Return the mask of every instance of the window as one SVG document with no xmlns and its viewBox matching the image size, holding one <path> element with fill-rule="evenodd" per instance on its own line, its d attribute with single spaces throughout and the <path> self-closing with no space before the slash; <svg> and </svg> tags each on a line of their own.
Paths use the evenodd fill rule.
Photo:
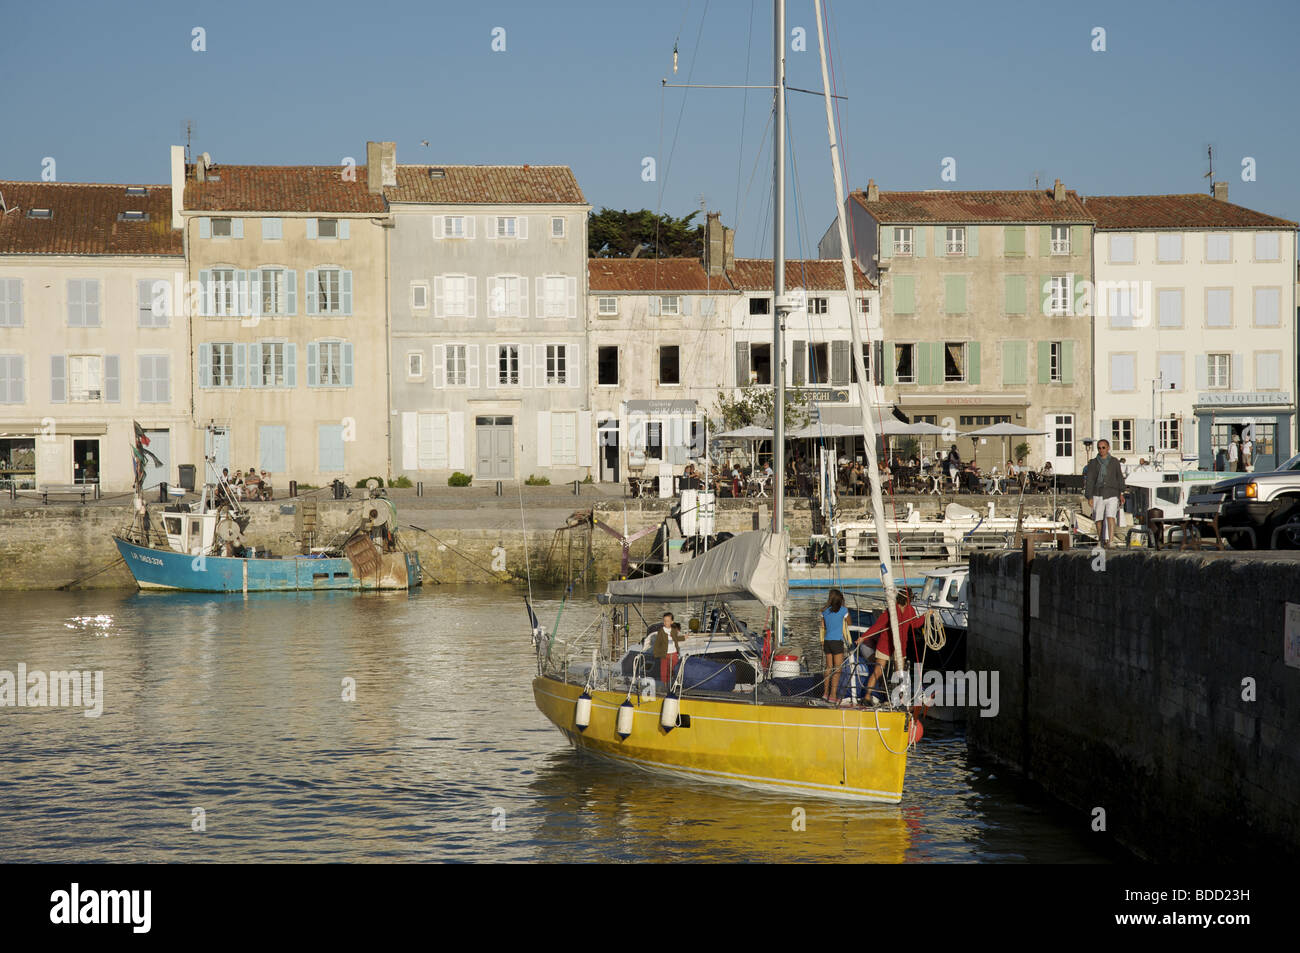
<svg viewBox="0 0 1300 953">
<path fill-rule="evenodd" d="M 865 315 L 869 315 L 871 312 L 871 299 L 867 297 L 860 297 L 858 300 L 858 309 L 860 314 Z"/>
<path fill-rule="evenodd" d="M 526 300 L 525 279 L 510 275 L 488 277 L 489 315 L 495 317 L 523 317 L 523 305 Z"/>
<path fill-rule="evenodd" d="M 1254 293 L 1254 325 L 1260 327 L 1278 327 L 1280 323 L 1280 288 L 1255 288 Z"/>
<path fill-rule="evenodd" d="M 1208 289 L 1206 293 L 1206 324 L 1210 327 L 1232 327 L 1232 289 Z"/>
<path fill-rule="evenodd" d="M 1114 264 L 1129 263 L 1134 263 L 1135 245 L 1134 236 L 1130 234 L 1117 234 L 1109 236 L 1110 262 Z"/>
<path fill-rule="evenodd" d="M 543 317 L 565 317 L 569 315 L 567 298 L 568 280 L 563 276 L 547 276 L 539 280 L 543 281 Z"/>
<path fill-rule="evenodd" d="M 676 296 L 661 296 L 659 299 L 659 311 L 661 315 L 674 316 L 681 314 L 680 299 Z"/>
<path fill-rule="evenodd" d="M 1226 389 L 1230 387 L 1231 377 L 1231 355 L 1227 353 L 1213 353 L 1207 355 L 1207 385 L 1209 389 Z"/>
<path fill-rule="evenodd" d="M 1069 255 L 1071 251 L 1071 240 L 1070 236 L 1071 230 L 1069 225 L 1052 225 L 1051 230 L 1051 244 L 1050 251 L 1052 255 Z"/>
<path fill-rule="evenodd" d="M 894 241 L 893 252 L 895 256 L 911 256 L 913 253 L 913 229 L 910 227 L 896 227 L 894 230 Z"/>
<path fill-rule="evenodd" d="M 915 360 L 915 344 L 895 344 L 895 378 L 898 383 L 916 383 Z"/>
<path fill-rule="evenodd" d="M 100 290 L 99 281 L 95 279 L 72 279 L 67 282 L 68 296 L 68 323 L 70 327 L 100 327 Z"/>
<path fill-rule="evenodd" d="M 1167 353 L 1158 355 L 1159 388 L 1165 391 L 1182 391 L 1184 387 L 1184 357 L 1182 353 L 1171 354 Z"/>
<path fill-rule="evenodd" d="M 551 429 L 551 461 L 553 466 L 577 466 L 576 442 L 577 414 L 572 412 L 562 413 L 553 412 L 550 417 Z"/>
<path fill-rule="evenodd" d="M 1051 276 L 1050 299 L 1050 315 L 1065 315 L 1069 313 L 1069 276 L 1065 275 Z"/>
<path fill-rule="evenodd" d="M 147 222 L 149 219 L 149 213 L 138 210 L 126 210 L 118 213 L 118 221 L 129 222 Z"/>
<path fill-rule="evenodd" d="M 1160 263 L 1172 263 L 1181 262 L 1183 257 L 1182 242 L 1182 235 L 1178 233 L 1161 233 L 1157 239 L 1157 258 Z"/>
<path fill-rule="evenodd" d="M 215 343 L 210 345 L 211 351 L 211 387 L 234 387 L 236 382 L 235 363 L 235 357 L 236 345 L 232 343 Z"/>
<path fill-rule="evenodd" d="M 351 382 L 350 367 L 345 367 L 345 364 L 351 364 L 346 351 L 351 350 L 341 341 L 322 341 L 317 343 L 319 357 L 318 386 L 326 387 L 341 386 L 349 386 Z"/>
<path fill-rule="evenodd" d="M 811 315 L 824 315 L 828 313 L 828 298 L 824 297 L 813 297 L 808 299 L 808 313 Z"/>
<path fill-rule="evenodd" d="M 316 220 L 317 224 L 317 237 L 321 239 L 331 239 L 338 238 L 340 232 L 338 219 L 321 218 Z"/>
<path fill-rule="evenodd" d="M 0 327 L 18 327 L 23 325 L 22 294 L 22 279 L 16 278 L 0 278 Z"/>
<path fill-rule="evenodd" d="M 411 306 L 413 310 L 428 310 L 428 284 L 420 282 L 413 282 L 411 285 Z"/>
<path fill-rule="evenodd" d="M 261 387 L 288 387 L 288 345 L 284 342 L 262 342 L 252 346 L 254 355 L 260 351 L 259 365 Z"/>
<path fill-rule="evenodd" d="M 964 382 L 966 378 L 966 353 L 967 347 L 965 343 L 947 342 L 944 348 L 944 382 Z"/>
<path fill-rule="evenodd" d="M 141 279 L 137 281 L 137 307 L 139 327 L 164 327 L 168 326 L 169 308 L 169 283 L 164 280 Z M 0 324 L 4 323 L 2 317 L 3 305 L 0 303 Z M 4 293 L 0 286 L 0 296 Z"/>
<path fill-rule="evenodd" d="M 494 233 L 496 238 L 512 239 L 522 237 L 519 233 L 519 225 L 520 219 L 512 216 L 499 216 L 495 218 Z"/>
<path fill-rule="evenodd" d="M 286 315 L 292 313 L 291 300 L 292 285 L 287 270 L 280 268 L 264 268 L 254 274 L 258 275 L 260 315 Z"/>
<path fill-rule="evenodd" d="M 597 351 L 598 381 L 599 386 L 615 386 L 619 384 L 619 350 L 617 346 L 600 346 Z"/>
<path fill-rule="evenodd" d="M 212 218 L 210 226 L 211 230 L 211 236 L 214 238 L 231 238 L 234 230 L 232 218 L 226 217 L 222 218 Z"/>
<path fill-rule="evenodd" d="M 407 357 L 408 366 L 407 369 L 407 375 L 408 379 L 417 380 L 422 378 L 424 374 L 423 369 L 423 352 L 408 352 Z"/>
<path fill-rule="evenodd" d="M 315 273 L 316 281 L 316 309 L 314 313 L 321 314 L 350 314 L 350 300 L 351 294 L 350 283 L 351 273 L 333 267 L 316 269 Z M 348 300 L 345 304 L 345 296 Z"/>
<path fill-rule="evenodd" d="M 1260 232 L 1255 235 L 1255 261 L 1275 261 L 1280 259 L 1280 245 L 1278 232 Z"/>
<path fill-rule="evenodd" d="M 238 290 L 234 268 L 214 268 L 209 273 L 209 283 L 206 295 L 206 300 L 209 306 L 209 316 L 225 316 L 238 314 Z"/>
<path fill-rule="evenodd" d="M 598 316 L 614 316 L 618 314 L 618 300 L 616 297 L 609 296 L 598 298 Z"/>
<path fill-rule="evenodd" d="M 88 355 L 75 355 L 68 358 L 69 387 L 69 399 L 74 402 L 91 402 L 103 400 L 103 360 L 100 356 Z"/>
<path fill-rule="evenodd" d="M 1181 434 L 1181 419 L 1177 417 L 1158 420 L 1158 442 L 1157 449 L 1161 451 L 1181 451 L 1182 447 Z"/>
<path fill-rule="evenodd" d="M 862 343 L 862 351 L 863 365 L 866 373 L 868 383 L 875 380 L 872 369 L 872 355 L 873 345 L 870 343 Z M 857 384 L 859 380 L 857 370 L 857 365 L 855 361 L 850 361 L 851 371 L 850 375 L 851 379 L 851 383 Z"/>
<path fill-rule="evenodd" d="M 960 415 L 958 420 L 959 426 L 987 426 L 1000 423 L 1010 423 L 1010 415 L 997 415 L 981 414 L 979 415 Z"/>
<path fill-rule="evenodd" d="M 660 385 L 678 385 L 680 381 L 679 355 L 680 351 L 679 346 L 670 345 L 659 347 L 659 375 L 658 380 Z"/>
<path fill-rule="evenodd" d="M 470 237 L 467 227 L 466 216 L 448 215 L 438 217 L 437 222 L 442 230 L 434 237 L 442 238 L 459 239 Z"/>
<path fill-rule="evenodd" d="M 1110 390 L 1116 392 L 1130 392 L 1136 390 L 1136 371 L 1135 354 L 1112 354 L 1110 360 Z"/>
<path fill-rule="evenodd" d="M 16 404 L 25 402 L 24 356 L 16 354 L 0 354 L 0 403 Z"/>
<path fill-rule="evenodd" d="M 280 240 L 283 236 L 283 220 L 278 217 L 265 217 L 261 219 L 262 236 L 263 240 Z"/>
<path fill-rule="evenodd" d="M 1113 452 L 1131 452 L 1135 450 L 1133 443 L 1134 431 L 1134 420 L 1130 418 L 1119 418 L 1111 420 L 1111 431 L 1110 438 Z"/>
<path fill-rule="evenodd" d="M 318 425 L 318 468 L 321 473 L 334 472 L 342 472 L 345 468 L 345 452 L 344 429 L 342 425 Z"/>
<path fill-rule="evenodd" d="M 772 385 L 771 344 L 765 343 L 751 343 L 749 347 L 750 361 L 750 375 L 749 382 L 762 385 Z M 738 380 L 738 385 L 746 383 Z"/>
<path fill-rule="evenodd" d="M 545 345 L 545 382 L 549 387 L 568 384 L 568 347 L 564 345 L 553 345 Z"/>
<path fill-rule="evenodd" d="M 1117 287 L 1113 286 L 1107 289 L 1107 309 L 1110 327 L 1115 328 L 1132 328 L 1134 325 L 1132 284 L 1128 282 L 1120 282 Z"/>
<path fill-rule="evenodd" d="M 946 230 L 946 253 L 949 255 L 966 255 L 966 228 L 950 226 Z"/>
<path fill-rule="evenodd" d="M 564 238 L 566 233 L 565 218 L 559 216 L 551 217 L 551 238 Z"/>
<path fill-rule="evenodd" d="M 417 417 L 417 462 L 420 470 L 448 469 L 450 465 L 448 455 L 448 415 L 440 413 L 420 413 Z"/>
<path fill-rule="evenodd" d="M 1260 352 L 1255 355 L 1255 385 L 1257 390 L 1276 390 L 1281 388 L 1281 355 L 1277 352 Z"/>
<path fill-rule="evenodd" d="M 1051 432 L 1049 439 L 1054 451 L 1053 457 L 1071 459 L 1074 453 L 1074 416 L 1069 414 L 1048 415 L 1048 425 Z"/>
<path fill-rule="evenodd" d="M 765 297 L 751 297 L 749 300 L 749 315 L 765 315 L 770 314 L 770 299 Z"/>
<path fill-rule="evenodd" d="M 519 345 L 512 344 L 498 346 L 498 357 L 497 380 L 498 385 L 520 385 L 520 362 Z"/>
<path fill-rule="evenodd" d="M 27 211 L 27 217 L 30 219 L 43 219 L 48 220 L 52 219 L 52 210 L 48 208 L 32 208 Z"/>
<path fill-rule="evenodd" d="M 447 275 L 435 278 L 435 315 L 440 316 L 473 316 L 470 310 L 470 303 L 472 296 L 473 280 L 466 275 Z"/>
<path fill-rule="evenodd" d="M 826 384 L 830 382 L 830 370 L 827 344 L 809 342 L 808 347 L 808 371 L 807 384 Z"/>
<path fill-rule="evenodd" d="M 466 386 L 468 381 L 467 368 L 467 346 L 463 344 L 448 344 L 446 348 L 445 365 L 446 381 L 448 386 Z"/>
<path fill-rule="evenodd" d="M 1206 235 L 1206 262 L 1227 262 L 1231 260 L 1231 235 L 1227 233 L 1212 233 Z"/>
<path fill-rule="evenodd" d="M 1051 341 L 1048 348 L 1049 364 L 1049 382 L 1061 383 L 1063 379 L 1063 341 Z"/>
<path fill-rule="evenodd" d="M 1158 321 L 1160 327 L 1183 327 L 1183 292 L 1179 289 L 1173 290 L 1162 290 L 1158 292 L 1157 300 L 1158 304 Z"/>
</svg>

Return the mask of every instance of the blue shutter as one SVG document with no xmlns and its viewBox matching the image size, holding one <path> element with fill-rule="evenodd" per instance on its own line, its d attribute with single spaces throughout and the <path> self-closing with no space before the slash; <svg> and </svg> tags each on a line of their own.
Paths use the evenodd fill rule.
<svg viewBox="0 0 1300 953">
<path fill-rule="evenodd" d="M 340 277 L 341 297 L 341 313 L 345 315 L 351 315 L 353 298 L 352 291 L 352 272 L 349 270 L 343 270 Z"/>
<path fill-rule="evenodd" d="M 286 346 L 285 369 L 285 379 L 287 387 L 296 387 L 296 344 L 289 342 Z"/>
<path fill-rule="evenodd" d="M 235 363 L 235 370 L 234 387 L 244 387 L 246 384 L 247 344 L 238 343 L 233 346 Z"/>
<path fill-rule="evenodd" d="M 118 355 L 107 355 L 104 359 L 104 398 L 106 402 L 117 403 L 121 400 L 120 370 L 120 361 Z"/>
<path fill-rule="evenodd" d="M 234 313 L 242 316 L 254 314 L 260 307 L 260 301 L 254 302 L 251 293 L 252 289 L 249 283 L 249 272 L 245 270 L 236 270 L 234 274 L 235 284 L 233 291 L 235 298 Z"/>
<path fill-rule="evenodd" d="M 236 217 L 232 219 L 231 228 L 232 238 L 241 240 L 244 236 L 244 222 L 242 218 Z"/>
<path fill-rule="evenodd" d="M 684 295 L 679 298 L 680 304 L 680 311 L 683 316 L 691 316 L 691 297 Z"/>
<path fill-rule="evenodd" d="M 248 345 L 249 352 L 248 385 L 252 387 L 263 387 L 262 371 L 262 343 L 253 343 Z"/>
<path fill-rule="evenodd" d="M 308 344 L 307 359 L 307 384 L 310 388 L 318 386 L 318 345 L 315 341 Z"/>
<path fill-rule="evenodd" d="M 317 273 L 315 269 L 306 271 L 306 314 L 310 315 L 314 315 L 318 313 L 318 298 Z"/>
<path fill-rule="evenodd" d="M 340 219 L 337 226 L 338 236 L 340 240 L 346 240 L 350 238 L 350 224 L 348 219 Z"/>
<path fill-rule="evenodd" d="M 286 299 L 285 314 L 294 316 L 297 312 L 297 287 L 296 270 L 286 269 L 284 273 L 285 277 Z"/>
<path fill-rule="evenodd" d="M 210 315 L 212 310 L 210 298 L 211 290 L 211 270 L 199 270 L 199 290 L 198 313 L 202 316 Z"/>
<path fill-rule="evenodd" d="M 51 402 L 58 403 L 66 402 L 67 398 L 66 365 L 66 357 L 62 355 L 52 355 L 51 360 Z"/>
<path fill-rule="evenodd" d="M 207 217 L 201 217 L 198 219 L 199 227 L 199 237 L 202 239 L 209 239 L 211 236 L 211 220 Z"/>
<path fill-rule="evenodd" d="M 339 425 L 319 425 L 318 430 L 318 469 L 322 472 L 340 472 L 344 470 L 344 454 L 343 427 Z"/>
<path fill-rule="evenodd" d="M 199 387 L 212 387 L 212 345 L 209 343 L 202 343 L 199 347 Z"/>
<path fill-rule="evenodd" d="M 344 342 L 341 347 L 342 357 L 342 382 L 343 386 L 349 387 L 353 386 L 353 344 L 350 342 Z"/>
<path fill-rule="evenodd" d="M 317 219 L 313 218 L 306 219 L 307 238 L 310 240 L 314 240 L 318 238 L 317 229 Z"/>
</svg>

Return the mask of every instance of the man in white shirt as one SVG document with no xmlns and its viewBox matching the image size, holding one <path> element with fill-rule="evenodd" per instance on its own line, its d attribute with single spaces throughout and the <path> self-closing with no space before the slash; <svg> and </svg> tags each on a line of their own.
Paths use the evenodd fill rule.
<svg viewBox="0 0 1300 953">
<path fill-rule="evenodd" d="M 1227 448 L 1228 470 L 1232 472 L 1243 472 L 1244 468 L 1241 466 L 1240 453 L 1240 435 L 1233 434 L 1232 441 Z"/>
<path fill-rule="evenodd" d="M 1243 439 L 1241 458 L 1242 456 L 1243 469 L 1247 472 L 1253 471 L 1254 467 L 1253 440 L 1248 431 Z"/>
</svg>

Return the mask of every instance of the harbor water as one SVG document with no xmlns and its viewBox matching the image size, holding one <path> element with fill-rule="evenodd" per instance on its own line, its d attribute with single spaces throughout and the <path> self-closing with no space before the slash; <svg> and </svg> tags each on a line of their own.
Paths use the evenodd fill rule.
<svg viewBox="0 0 1300 953">
<path fill-rule="evenodd" d="M 1115 859 L 1091 838 L 1087 817 L 1051 804 L 999 769 L 970 759 L 960 730 L 932 727 L 910 756 L 904 801 L 898 805 L 847 804 L 677 782 L 578 756 L 535 708 L 530 685 L 536 669 L 520 587 L 429 587 L 410 593 L 286 593 L 233 596 L 113 591 L 0 595 L 0 672 L 102 671 L 102 713 L 89 718 L 84 707 L 0 707 L 0 845 L 3 861 L 313 862 L 488 861 L 1104 862 Z M 596 616 L 591 596 L 574 594 L 561 610 L 561 591 L 537 592 L 534 604 L 546 625 L 573 636 Z M 815 660 L 817 594 L 796 594 L 788 617 L 799 646 Z"/>
</svg>

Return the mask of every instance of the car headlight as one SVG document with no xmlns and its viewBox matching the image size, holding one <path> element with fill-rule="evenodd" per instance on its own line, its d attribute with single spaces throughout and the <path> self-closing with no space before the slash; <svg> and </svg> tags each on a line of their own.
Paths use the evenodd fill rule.
<svg viewBox="0 0 1300 953">
<path fill-rule="evenodd" d="M 1234 499 L 1258 499 L 1258 484 L 1254 482 L 1250 482 L 1246 484 L 1237 486 L 1234 490 Z"/>
</svg>

